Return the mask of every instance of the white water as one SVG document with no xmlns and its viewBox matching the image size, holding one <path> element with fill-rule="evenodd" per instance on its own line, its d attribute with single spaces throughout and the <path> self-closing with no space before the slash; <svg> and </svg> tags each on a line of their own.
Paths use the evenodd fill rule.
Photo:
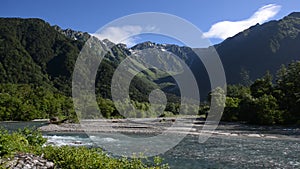
<svg viewBox="0 0 300 169">
<path fill-rule="evenodd" d="M 113 138 L 107 137 L 101 138 L 97 136 L 91 136 L 90 135 L 91 139 L 88 137 L 84 137 L 81 135 L 63 135 L 59 134 L 61 135 L 46 135 L 43 137 L 47 138 L 47 143 L 44 145 L 50 145 L 63 146 L 67 145 L 74 146 L 92 146 L 94 145 L 93 141 L 96 142 L 103 143 L 114 142 L 118 142 L 119 140 Z"/>
</svg>

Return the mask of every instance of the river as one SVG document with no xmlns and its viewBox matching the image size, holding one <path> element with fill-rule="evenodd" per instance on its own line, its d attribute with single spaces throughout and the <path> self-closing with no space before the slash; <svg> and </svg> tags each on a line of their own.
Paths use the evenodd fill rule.
<svg viewBox="0 0 300 169">
<path fill-rule="evenodd" d="M 176 146 L 160 156 L 164 158 L 164 162 L 168 163 L 172 169 L 177 169 L 220 168 L 300 168 L 300 132 L 299 128 L 291 127 L 272 127 L 250 126 L 239 124 L 233 124 L 229 125 L 221 125 L 217 130 L 220 134 L 214 135 L 204 143 L 199 143 L 197 135 L 188 135 Z M 93 146 L 95 145 L 85 133 L 63 133 L 47 132 L 43 133 L 44 137 L 48 138 L 48 144 L 58 145 L 89 146 Z M 116 135 L 107 133 L 108 134 L 101 134 L 101 138 L 96 135 L 92 135 L 94 141 L 107 143 L 108 142 L 115 146 L 126 146 L 126 140 L 119 139 Z M 26 126 L 40 126 L 42 122 L 33 122 L 23 123 L 25 122 L 5 123 L 1 122 L 0 125 L 12 130 Z M 227 133 L 238 133 L 238 136 L 225 134 Z M 140 134 L 134 137 L 146 137 Z M 260 137 L 268 135 L 271 137 Z"/>
</svg>

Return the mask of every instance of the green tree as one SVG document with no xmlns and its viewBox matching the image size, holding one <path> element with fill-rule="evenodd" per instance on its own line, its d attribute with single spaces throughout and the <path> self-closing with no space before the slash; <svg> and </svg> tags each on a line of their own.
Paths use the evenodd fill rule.
<svg viewBox="0 0 300 169">
<path fill-rule="evenodd" d="M 239 115 L 239 104 L 240 100 L 239 98 L 227 97 L 226 98 L 226 106 L 223 113 L 222 118 L 223 121 L 238 121 Z"/>
<path fill-rule="evenodd" d="M 252 121 L 253 123 L 264 124 L 269 124 L 267 125 L 274 124 L 282 124 L 283 122 L 282 113 L 279 109 L 276 98 L 271 95 L 263 95 L 263 96 L 255 100 L 255 108 L 256 118 Z"/>
<path fill-rule="evenodd" d="M 98 98 L 98 102 L 99 108 L 103 116 L 103 117 L 108 118 L 110 118 L 115 110 L 114 104 L 111 100 L 102 98 Z"/>
<path fill-rule="evenodd" d="M 257 98 L 263 96 L 265 94 L 269 95 L 272 94 L 273 90 L 272 76 L 268 70 L 267 72 L 262 79 L 258 79 L 250 86 L 251 94 L 253 97 Z"/>
<path fill-rule="evenodd" d="M 295 61 L 291 63 L 286 67 L 284 66 L 281 67 L 277 74 L 277 84 L 276 88 L 277 92 L 276 97 L 277 97 L 279 101 L 279 105 L 282 110 L 285 111 L 284 116 L 285 119 L 287 123 L 295 123 L 300 122 L 300 74 L 299 76 L 300 68 L 300 61 Z"/>
<path fill-rule="evenodd" d="M 227 88 L 227 96 L 229 97 L 243 99 L 243 98 L 248 96 L 251 95 L 250 87 L 245 86 L 241 85 L 228 85 Z"/>
</svg>

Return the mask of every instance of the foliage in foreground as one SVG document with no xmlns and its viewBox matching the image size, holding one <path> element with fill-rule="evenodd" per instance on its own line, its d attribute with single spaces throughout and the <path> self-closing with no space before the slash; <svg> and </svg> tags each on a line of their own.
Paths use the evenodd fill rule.
<svg viewBox="0 0 300 169">
<path fill-rule="evenodd" d="M 167 164 L 162 164 L 161 158 L 155 157 L 153 161 L 145 161 L 140 158 L 135 157 L 130 159 L 126 158 L 115 158 L 111 157 L 100 149 L 98 148 L 77 147 L 65 146 L 61 147 L 51 146 L 43 146 L 46 141 L 46 139 L 42 137 L 41 133 L 37 131 L 26 129 L 15 132 L 10 133 L 6 130 L 2 129 L 0 131 L 0 152 L 1 158 L 5 158 L 13 156 L 16 153 L 32 153 L 38 155 L 43 154 L 46 159 L 53 161 L 56 165 L 65 169 L 84 169 L 89 168 L 102 169 L 128 168 L 137 169 L 149 168 L 156 169 L 165 169 L 169 168 Z"/>
<path fill-rule="evenodd" d="M 161 160 L 155 158 L 154 163 L 155 166 L 150 166 L 145 163 L 139 158 L 131 158 L 133 159 L 121 158 L 119 159 L 110 157 L 100 149 L 95 148 L 91 149 L 84 147 L 74 147 L 68 146 L 58 147 L 48 146 L 44 148 L 45 158 L 49 159 L 59 166 L 62 166 L 67 169 L 72 168 L 80 169 L 91 168 L 99 169 L 101 168 L 105 169 L 126 168 L 134 168 L 138 169 L 149 168 L 157 169 L 162 168 L 168 168 L 168 166 L 164 164 L 161 164 Z"/>
<path fill-rule="evenodd" d="M 36 152 L 40 152 L 44 143 L 46 143 L 46 139 L 42 137 L 41 133 L 35 130 L 31 130 L 26 128 L 25 129 L 10 133 L 6 130 L 4 129 L 0 129 L 0 154 L 1 158 L 4 157 L 9 157 L 13 155 L 14 153 L 23 152 L 29 152 L 31 153 Z"/>
</svg>

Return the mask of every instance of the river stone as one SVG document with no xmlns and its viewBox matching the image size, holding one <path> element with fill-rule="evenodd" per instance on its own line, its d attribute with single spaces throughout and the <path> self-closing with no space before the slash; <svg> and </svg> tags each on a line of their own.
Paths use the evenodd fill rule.
<svg viewBox="0 0 300 169">
<path fill-rule="evenodd" d="M 16 169 L 51 169 L 55 168 L 55 167 L 54 163 L 43 158 L 39 156 L 36 156 L 32 154 L 27 154 L 29 153 L 23 154 L 16 154 L 14 158 L 12 159 L 5 159 L 0 162 L 5 163 L 5 168 Z"/>
<path fill-rule="evenodd" d="M 27 163 L 24 167 L 23 165 L 23 169 L 31 169 L 32 167 L 32 165 L 28 164 Z"/>
<path fill-rule="evenodd" d="M 46 162 L 45 166 L 48 168 L 53 168 L 54 167 L 54 163 L 52 162 Z"/>
<path fill-rule="evenodd" d="M 22 164 L 18 163 L 16 167 L 18 168 L 22 168 L 24 166 Z"/>
</svg>

